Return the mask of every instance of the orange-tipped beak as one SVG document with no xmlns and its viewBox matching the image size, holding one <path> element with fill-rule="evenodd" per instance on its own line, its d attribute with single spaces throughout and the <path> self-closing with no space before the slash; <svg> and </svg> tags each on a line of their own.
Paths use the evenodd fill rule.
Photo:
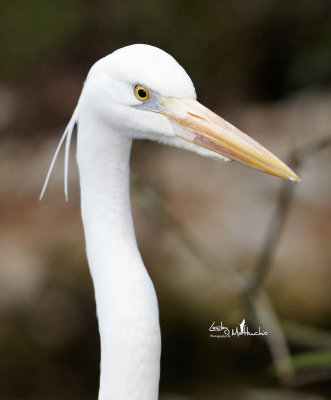
<svg viewBox="0 0 331 400">
<path fill-rule="evenodd" d="M 275 176 L 293 181 L 299 182 L 300 178 L 288 167 L 284 163 L 265 148 L 247 135 L 193 99 L 185 99 L 167 98 L 161 97 L 159 100 L 161 108 L 158 112 L 166 116 L 172 120 L 176 135 L 197 145 L 213 151 L 225 157 L 250 167 Z"/>
</svg>

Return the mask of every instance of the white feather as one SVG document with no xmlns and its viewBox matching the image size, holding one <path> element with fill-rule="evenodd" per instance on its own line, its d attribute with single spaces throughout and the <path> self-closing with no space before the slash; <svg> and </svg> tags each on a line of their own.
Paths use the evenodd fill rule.
<svg viewBox="0 0 331 400">
<path fill-rule="evenodd" d="M 78 120 L 78 107 L 79 103 L 78 103 L 67 126 L 66 127 L 64 132 L 59 142 L 54 154 L 49 168 L 46 176 L 42 190 L 40 195 L 39 200 L 42 200 L 49 182 L 50 177 L 56 161 L 58 155 L 64 141 L 66 139 L 65 151 L 64 172 L 64 191 L 66 202 L 68 199 L 68 172 L 69 162 L 70 144 L 73 131 L 76 124 Z"/>
</svg>

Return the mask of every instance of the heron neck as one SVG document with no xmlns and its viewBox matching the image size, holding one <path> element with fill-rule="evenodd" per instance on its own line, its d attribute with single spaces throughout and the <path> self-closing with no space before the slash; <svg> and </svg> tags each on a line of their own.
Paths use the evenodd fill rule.
<svg viewBox="0 0 331 400">
<path fill-rule="evenodd" d="M 94 285 L 101 344 L 101 366 L 99 400 L 142 400 L 156 400 L 158 396 L 160 357 L 160 334 L 157 299 L 153 285 L 144 266 L 136 244 L 130 204 L 129 187 L 129 162 L 132 140 L 127 136 L 112 130 L 87 111 L 81 113 L 78 125 L 78 144 L 77 157 L 80 176 L 82 216 L 85 234 L 87 256 Z"/>
</svg>

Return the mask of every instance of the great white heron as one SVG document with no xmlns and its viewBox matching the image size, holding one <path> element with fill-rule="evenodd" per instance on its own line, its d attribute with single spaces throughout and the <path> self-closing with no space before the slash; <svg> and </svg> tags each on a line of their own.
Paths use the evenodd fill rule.
<svg viewBox="0 0 331 400">
<path fill-rule="evenodd" d="M 261 145 L 198 102 L 192 81 L 183 68 L 166 52 L 148 45 L 137 44 L 122 48 L 96 62 L 90 70 L 76 108 L 55 152 L 41 195 L 43 196 L 58 152 L 66 138 L 65 173 L 65 193 L 67 197 L 67 177 L 70 140 L 76 123 L 78 127 L 77 158 L 80 178 L 81 200 L 81 209 L 86 241 L 87 256 L 94 285 L 101 344 L 101 363 L 99 400 L 157 400 L 159 386 L 161 342 L 157 297 L 151 280 L 144 265 L 136 243 L 130 204 L 129 185 L 129 162 L 132 140 L 146 138 L 193 151 L 201 155 L 218 158 L 224 161 L 233 160 L 266 173 L 294 181 L 299 181 L 298 176 L 281 161 Z"/>
</svg>

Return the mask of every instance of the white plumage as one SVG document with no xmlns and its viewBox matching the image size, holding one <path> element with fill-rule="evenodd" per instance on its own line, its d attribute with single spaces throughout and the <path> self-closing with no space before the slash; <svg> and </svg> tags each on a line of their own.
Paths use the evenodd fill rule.
<svg viewBox="0 0 331 400">
<path fill-rule="evenodd" d="M 227 160 L 232 159 L 252 167 L 274 175 L 292 180 L 299 179 L 291 170 L 259 144 L 197 102 L 195 90 L 191 80 L 184 70 L 170 55 L 155 47 L 144 45 L 133 45 L 118 50 L 97 62 L 90 70 L 76 109 L 62 137 L 50 167 L 41 196 L 44 194 L 54 162 L 62 144 L 66 138 L 65 191 L 67 197 L 67 172 L 70 140 L 75 123 L 78 127 L 78 139 L 77 158 L 79 169 L 81 193 L 81 208 L 85 234 L 87 256 L 94 285 L 101 343 L 101 368 L 99 400 L 156 400 L 158 396 L 161 342 L 157 299 L 154 288 L 144 265 L 137 247 L 131 213 L 129 190 L 129 162 L 132 139 L 147 138 L 194 151 L 202 155 Z"/>
</svg>

